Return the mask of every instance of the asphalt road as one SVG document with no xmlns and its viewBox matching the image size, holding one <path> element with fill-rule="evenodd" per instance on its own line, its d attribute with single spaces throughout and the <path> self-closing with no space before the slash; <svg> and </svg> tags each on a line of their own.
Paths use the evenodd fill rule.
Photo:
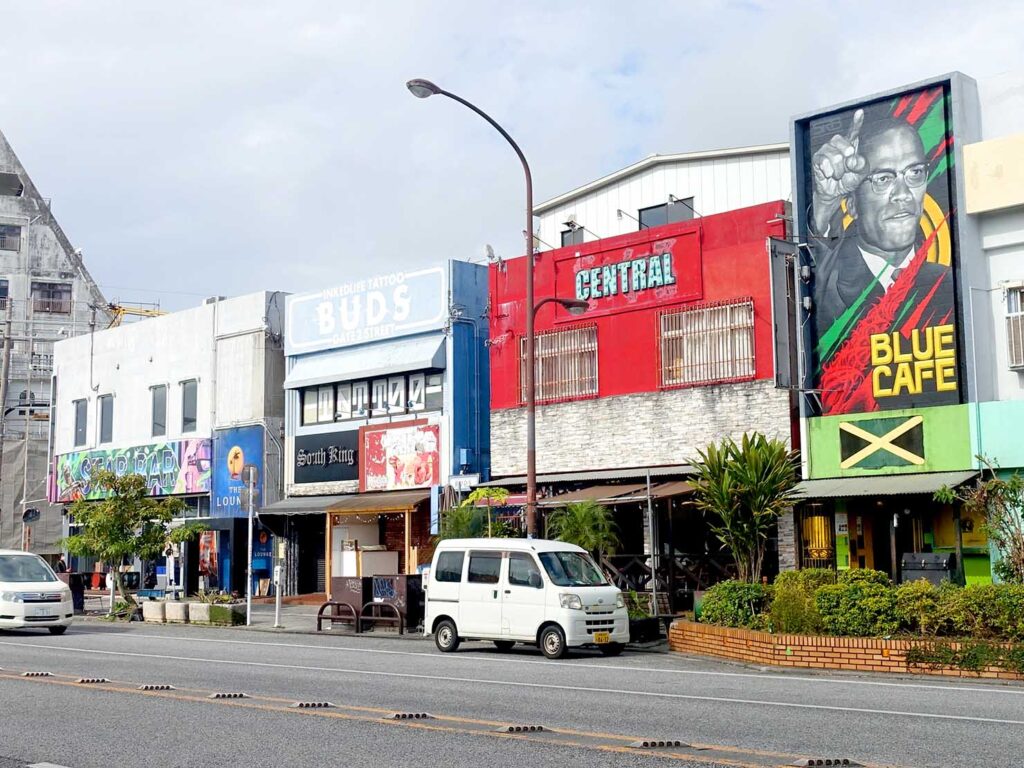
<svg viewBox="0 0 1024 768">
<path fill-rule="evenodd" d="M 363 637 L 288 635 L 242 630 L 85 622 L 60 637 L 27 632 L 0 634 L 0 767 L 48 762 L 73 768 L 108 768 L 112 765 L 195 766 L 225 765 L 470 766 L 486 765 L 581 766 L 789 765 L 801 758 L 847 758 L 866 765 L 933 766 L 1020 766 L 1024 751 L 1024 686 L 908 677 L 789 674 L 663 654 L 635 653 L 612 659 L 583 653 L 559 662 L 546 661 L 534 648 L 501 653 L 486 644 L 466 643 L 457 654 L 441 655 L 426 641 Z M 629 746 L 641 739 L 675 740 L 695 746 L 646 749 Z M 541 726 L 547 730 L 518 735 L 496 732 L 506 726 Z M 431 719 L 385 720 L 392 713 L 430 713 Z M 174 691 L 138 691 L 142 684 L 172 684 Z M 294 708 L 296 702 L 334 704 L 331 708 Z M 247 698 L 209 699 L 216 693 L 247 693 Z M 47 677 L 23 677 L 23 672 L 49 672 Z M 106 679 L 110 682 L 81 683 L 80 678 Z"/>
</svg>

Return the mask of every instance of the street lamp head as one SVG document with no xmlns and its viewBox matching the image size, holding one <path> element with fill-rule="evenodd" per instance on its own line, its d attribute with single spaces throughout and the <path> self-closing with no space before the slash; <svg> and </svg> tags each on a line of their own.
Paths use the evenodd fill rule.
<svg viewBox="0 0 1024 768">
<path fill-rule="evenodd" d="M 441 89 L 433 83 L 428 80 L 422 79 L 413 79 L 407 82 L 407 87 L 412 94 L 418 98 L 424 98 L 441 93 Z"/>
<path fill-rule="evenodd" d="M 572 316 L 579 316 L 585 313 L 589 307 L 589 303 L 585 300 L 571 299 L 559 300 L 559 302 Z"/>
</svg>

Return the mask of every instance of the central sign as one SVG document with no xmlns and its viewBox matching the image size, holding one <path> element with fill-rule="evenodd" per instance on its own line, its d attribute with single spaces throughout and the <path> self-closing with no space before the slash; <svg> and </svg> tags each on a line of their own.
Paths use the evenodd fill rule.
<svg viewBox="0 0 1024 768">
<path fill-rule="evenodd" d="M 587 244 L 573 251 L 567 251 L 555 264 L 556 296 L 571 296 L 590 303 L 588 316 L 638 309 L 652 305 L 699 299 L 703 291 L 699 224 L 691 224 L 689 230 L 653 240 L 644 231 L 632 236 L 625 244 L 609 250 L 588 252 Z M 557 317 L 568 319 L 568 312 L 559 308 Z"/>
</svg>

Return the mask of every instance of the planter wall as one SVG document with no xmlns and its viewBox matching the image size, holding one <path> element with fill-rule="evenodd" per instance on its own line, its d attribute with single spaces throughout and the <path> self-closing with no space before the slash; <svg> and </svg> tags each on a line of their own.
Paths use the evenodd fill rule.
<svg viewBox="0 0 1024 768">
<path fill-rule="evenodd" d="M 164 623 L 165 619 L 165 603 L 158 601 L 146 600 L 141 603 L 143 619 L 144 621 L 154 623 Z"/>
<path fill-rule="evenodd" d="M 245 604 L 235 604 L 223 605 L 214 604 L 209 606 L 209 621 L 211 624 L 232 626 L 244 624 L 246 616 L 246 608 Z"/>
<path fill-rule="evenodd" d="M 185 623 L 189 621 L 189 604 L 182 602 L 165 602 L 165 617 L 167 623 Z"/>
<path fill-rule="evenodd" d="M 675 652 L 713 656 L 754 664 L 766 664 L 784 667 L 849 670 L 854 671 L 929 674 L 955 677 L 992 678 L 1011 680 L 1024 680 L 1024 675 L 995 668 L 973 671 L 952 667 L 935 668 L 907 663 L 906 652 L 913 647 L 933 645 L 933 640 L 861 638 L 775 634 L 676 620 L 669 629 L 669 648 Z"/>
<path fill-rule="evenodd" d="M 209 603 L 193 602 L 188 604 L 188 609 L 189 619 L 191 623 L 207 624 L 210 623 L 210 610 L 211 606 Z"/>
</svg>

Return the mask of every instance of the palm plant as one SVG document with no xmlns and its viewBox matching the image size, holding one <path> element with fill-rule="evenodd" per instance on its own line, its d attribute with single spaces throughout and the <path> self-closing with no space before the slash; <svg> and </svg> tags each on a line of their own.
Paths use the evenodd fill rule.
<svg viewBox="0 0 1024 768">
<path fill-rule="evenodd" d="M 611 510 L 596 502 L 588 500 L 570 503 L 551 512 L 547 522 L 547 532 L 549 537 L 579 546 L 600 557 L 603 553 L 613 553 L 619 544 L 617 529 Z"/>
<path fill-rule="evenodd" d="M 514 528 L 505 521 L 493 518 L 492 509 L 506 505 L 509 493 L 506 489 L 486 487 L 473 490 L 458 506 L 443 512 L 438 540 L 481 537 L 494 538 L 504 538 L 516 535 Z"/>
<path fill-rule="evenodd" d="M 782 441 L 771 439 L 760 433 L 744 436 L 739 444 L 729 437 L 698 452 L 698 460 L 692 462 L 696 477 L 694 500 L 698 508 L 712 516 L 710 528 L 723 547 L 729 551 L 737 566 L 740 581 L 756 582 L 760 579 L 767 542 L 778 517 L 793 505 L 797 498 L 795 491 L 797 480 L 795 456 Z"/>
</svg>

